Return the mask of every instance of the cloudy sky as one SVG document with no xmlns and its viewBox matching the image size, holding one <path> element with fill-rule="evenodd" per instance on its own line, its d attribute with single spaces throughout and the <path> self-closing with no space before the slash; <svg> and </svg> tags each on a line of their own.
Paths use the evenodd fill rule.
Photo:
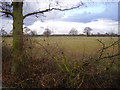
<svg viewBox="0 0 120 90">
<path fill-rule="evenodd" d="M 89 27 L 93 29 L 92 32 L 93 33 L 98 33 L 96 32 L 104 33 L 108 32 L 109 33 L 115 32 L 113 33 L 118 33 L 118 2 L 103 2 L 99 1 L 101 2 L 83 2 L 84 4 L 79 8 L 67 11 L 53 11 L 45 13 L 44 12 L 44 17 L 43 15 L 39 15 L 38 18 L 35 16 L 31 16 L 27 17 L 24 21 L 24 26 L 26 26 L 30 28 L 31 30 L 35 30 L 38 34 L 42 34 L 45 29 L 48 28 L 51 30 L 52 30 L 53 34 L 68 34 L 71 29 L 71 28 L 75 28 L 79 33 L 83 33 L 83 31 L 85 27 Z M 64 0 L 58 0 L 59 5 L 55 5 L 58 3 L 53 3 L 57 0 L 50 0 L 53 1 L 47 0 L 46 1 L 48 2 L 44 2 L 45 0 L 41 0 L 42 1 L 37 0 L 33 2 L 28 2 L 24 3 L 24 7 L 23 12 L 24 15 L 28 13 L 40 10 L 44 10 L 44 8 L 48 8 L 49 7 L 49 3 L 51 3 L 51 8 L 52 7 L 65 8 L 73 7 L 72 6 L 80 4 L 79 0 L 70 0 L 72 1 Z M 12 28 L 12 20 L 7 18 L 2 17 L 2 25 L 0 25 L 0 28 L 4 28 L 8 33 Z"/>
</svg>

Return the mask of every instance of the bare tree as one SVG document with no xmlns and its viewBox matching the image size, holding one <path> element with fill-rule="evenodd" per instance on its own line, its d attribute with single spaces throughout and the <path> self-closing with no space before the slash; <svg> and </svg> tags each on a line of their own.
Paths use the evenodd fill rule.
<svg viewBox="0 0 120 90">
<path fill-rule="evenodd" d="M 51 33 L 52 33 L 50 29 L 46 28 L 44 32 L 43 31 L 43 35 L 47 36 L 47 37 L 51 35 Z"/>
<path fill-rule="evenodd" d="M 105 35 L 108 36 L 109 36 L 109 33 L 106 32 Z"/>
<path fill-rule="evenodd" d="M 24 34 L 27 35 L 29 34 L 31 30 L 27 27 L 24 27 L 23 30 Z"/>
<path fill-rule="evenodd" d="M 98 31 L 97 34 L 99 37 L 101 35 Z"/>
<path fill-rule="evenodd" d="M 31 35 L 33 36 L 38 34 L 37 33 L 36 31 L 31 31 Z"/>
<path fill-rule="evenodd" d="M 9 35 L 13 35 L 13 31 L 12 29 L 9 33 Z"/>
<path fill-rule="evenodd" d="M 23 31 L 25 35 L 30 35 L 32 31 L 30 28 L 26 27 L 25 28 L 24 26 Z"/>
<path fill-rule="evenodd" d="M 51 3 L 48 4 L 48 8 L 47 8 L 43 10 L 39 9 L 39 11 L 31 12 L 33 13 L 28 13 L 24 15 L 23 14 L 23 2 L 24 4 L 23 0 L 19 0 L 22 2 L 20 2 L 16 0 L 10 0 L 13 2 L 0 2 L 1 3 L 3 4 L 0 4 L 0 11 L 4 16 L 8 17 L 12 17 L 13 19 L 13 52 L 14 56 L 12 62 L 12 69 L 11 71 L 14 75 L 14 73 L 19 72 L 21 65 L 24 65 L 25 58 L 23 54 L 24 53 L 23 42 L 23 20 L 27 17 L 32 15 L 36 15 L 37 17 L 37 14 L 45 14 L 43 13 L 51 11 L 53 10 L 57 10 L 61 11 L 70 10 L 77 8 L 78 8 L 84 4 L 81 2 L 77 5 L 73 6 L 69 8 L 60 8 L 54 7 L 52 6 L 51 8 Z M 58 2 L 55 3 L 59 4 Z"/>
<path fill-rule="evenodd" d="M 84 33 L 88 36 L 91 34 L 89 33 L 93 30 L 89 27 L 85 27 L 84 32 L 82 33 Z"/>
<path fill-rule="evenodd" d="M 0 30 L 0 35 L 3 36 L 7 35 L 7 32 L 3 29 Z"/>
<path fill-rule="evenodd" d="M 72 28 L 69 32 L 70 35 L 77 35 L 78 33 L 78 31 L 74 28 Z"/>
</svg>

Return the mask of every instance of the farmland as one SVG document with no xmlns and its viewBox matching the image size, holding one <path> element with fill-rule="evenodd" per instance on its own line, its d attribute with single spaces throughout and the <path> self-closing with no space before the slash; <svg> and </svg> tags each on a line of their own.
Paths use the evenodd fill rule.
<svg viewBox="0 0 120 90">
<path fill-rule="evenodd" d="M 68 36 L 70 37 L 64 36 L 56 36 L 54 37 L 29 37 L 29 40 L 26 36 L 24 43 L 25 41 L 25 49 L 26 55 L 28 59 L 27 65 L 28 69 L 26 68 L 28 72 L 24 72 L 27 74 L 30 73 L 27 78 L 23 75 L 22 79 L 10 81 L 9 77 L 9 70 L 10 66 L 9 60 L 4 60 L 3 66 L 4 74 L 3 81 L 6 82 L 5 80 L 9 80 L 9 83 L 6 83 L 6 86 L 15 85 L 12 83 L 16 82 L 20 87 L 26 87 L 26 83 L 28 87 L 34 86 L 35 87 L 73 87 L 77 88 L 82 87 L 86 88 L 93 87 L 118 87 L 118 82 L 119 78 L 118 74 L 120 73 L 118 55 L 117 56 L 118 51 L 118 43 L 119 45 L 118 37 L 90 37 Z M 4 37 L 3 40 L 3 59 L 10 59 L 10 50 L 6 49 L 7 46 L 7 48 L 11 48 L 12 44 L 12 37 L 10 38 Z M 30 83 L 26 81 L 22 84 L 19 85 L 19 81 L 20 83 L 23 78 L 28 80 L 28 77 L 32 77 L 34 79 L 32 85 L 28 85 Z M 46 77 L 46 82 L 41 79 Z M 64 77 L 60 79 L 59 75 Z M 37 78 L 37 81 L 35 78 L 39 76 L 41 78 Z M 65 79 L 65 82 L 63 83 L 62 79 Z M 35 84 L 36 82 L 38 83 L 39 82 L 41 84 Z M 9 58 L 6 58 L 8 54 Z M 35 73 L 37 76 L 34 76 Z M 8 52 L 6 51 L 4 50 L 8 50 Z M 116 56 L 114 57 L 113 57 L 115 54 Z M 8 66 L 6 67 L 4 67 L 4 66 Z"/>
</svg>

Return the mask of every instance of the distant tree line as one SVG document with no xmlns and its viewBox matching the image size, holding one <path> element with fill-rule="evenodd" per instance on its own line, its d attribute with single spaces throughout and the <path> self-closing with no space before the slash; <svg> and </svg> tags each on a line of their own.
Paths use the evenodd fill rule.
<svg viewBox="0 0 120 90">
<path fill-rule="evenodd" d="M 78 30 L 74 28 L 71 29 L 68 34 L 63 34 L 57 35 L 59 34 L 53 34 L 52 36 L 52 32 L 49 28 L 45 28 L 44 32 L 42 33 L 44 34 L 38 35 L 37 32 L 34 30 L 29 29 L 31 28 L 25 27 L 23 28 L 24 34 L 24 35 L 28 36 L 47 36 L 45 37 L 54 36 L 104 36 L 102 37 L 107 36 L 120 36 L 120 35 L 113 33 L 114 32 L 102 34 L 98 32 L 97 34 L 92 34 L 91 31 L 94 30 L 89 27 L 85 27 L 83 31 L 83 34 L 78 34 Z M 3 29 L 1 29 L 0 32 L 0 36 L 12 36 L 13 31 L 11 30 L 9 33 L 7 32 Z"/>
</svg>

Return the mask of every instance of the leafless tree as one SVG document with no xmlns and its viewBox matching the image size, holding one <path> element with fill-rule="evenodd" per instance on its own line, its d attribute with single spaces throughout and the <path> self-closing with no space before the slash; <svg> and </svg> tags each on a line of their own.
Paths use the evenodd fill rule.
<svg viewBox="0 0 120 90">
<path fill-rule="evenodd" d="M 47 37 L 51 35 L 51 33 L 52 33 L 50 29 L 46 28 L 44 32 L 43 31 L 43 35 L 47 36 Z"/>
<path fill-rule="evenodd" d="M 0 35 L 3 36 L 7 35 L 7 32 L 3 29 L 0 30 Z"/>
<path fill-rule="evenodd" d="M 91 31 L 93 30 L 89 27 L 85 27 L 84 32 L 87 36 L 89 36 Z"/>
<path fill-rule="evenodd" d="M 69 32 L 70 35 L 78 35 L 78 31 L 74 28 L 72 28 Z"/>
<path fill-rule="evenodd" d="M 31 35 L 33 36 L 38 34 L 37 33 L 36 31 L 31 31 Z"/>
</svg>

